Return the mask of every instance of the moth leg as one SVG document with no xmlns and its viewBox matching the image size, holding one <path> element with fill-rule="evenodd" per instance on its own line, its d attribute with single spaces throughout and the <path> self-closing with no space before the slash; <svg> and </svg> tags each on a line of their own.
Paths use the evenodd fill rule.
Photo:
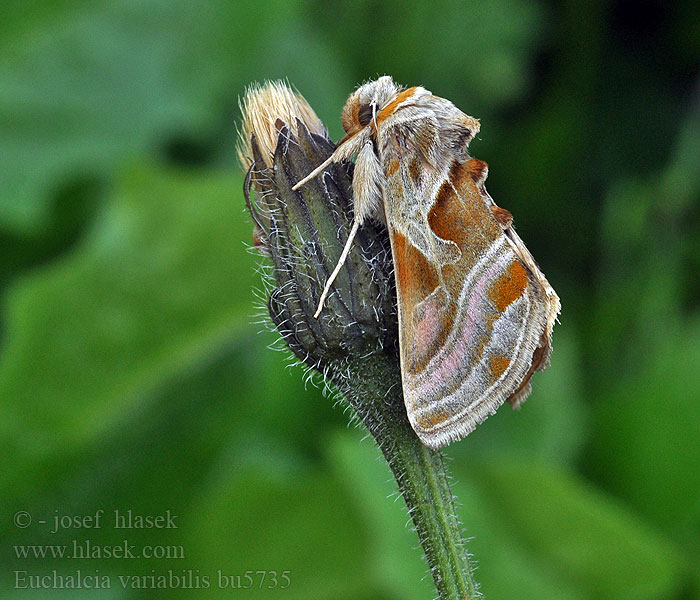
<svg viewBox="0 0 700 600">
<path fill-rule="evenodd" d="M 292 187 L 292 191 L 296 191 L 306 183 L 321 174 L 330 164 L 350 159 L 355 153 L 359 152 L 369 135 L 369 130 L 366 128 L 358 134 L 342 142 L 335 150 L 333 154 Z"/>
<path fill-rule="evenodd" d="M 346 243 L 339 260 L 334 270 L 326 283 L 314 318 L 318 318 L 332 284 L 347 258 L 355 236 L 360 226 L 369 217 L 376 217 L 382 207 L 382 198 L 383 176 L 379 160 L 373 149 L 372 142 L 365 142 L 357 153 L 353 178 L 354 208 L 354 221 Z"/>
<path fill-rule="evenodd" d="M 355 219 L 344 248 L 337 264 L 326 283 L 320 298 L 317 310 L 314 315 L 314 318 L 318 318 L 321 312 L 330 289 L 333 282 L 342 268 L 351 248 L 355 236 L 359 228 L 360 222 L 356 219 Z"/>
</svg>

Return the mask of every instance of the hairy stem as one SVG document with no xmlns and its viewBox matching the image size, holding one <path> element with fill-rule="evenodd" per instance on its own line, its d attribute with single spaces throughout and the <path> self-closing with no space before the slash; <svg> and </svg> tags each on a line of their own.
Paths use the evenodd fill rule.
<svg viewBox="0 0 700 600">
<path fill-rule="evenodd" d="M 354 362 L 350 366 L 350 375 L 341 389 L 355 409 L 381 449 L 393 473 L 417 532 L 441 600 L 463 600 L 480 598 L 473 576 L 454 503 L 445 462 L 441 453 L 422 444 L 408 422 L 403 402 L 400 374 L 396 360 L 382 352 Z"/>
</svg>

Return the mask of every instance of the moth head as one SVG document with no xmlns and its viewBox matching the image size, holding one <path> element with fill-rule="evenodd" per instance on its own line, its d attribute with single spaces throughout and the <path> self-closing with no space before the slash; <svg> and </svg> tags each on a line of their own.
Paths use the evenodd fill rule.
<svg viewBox="0 0 700 600">
<path fill-rule="evenodd" d="M 347 135 L 346 139 L 354 135 L 367 126 L 376 118 L 376 114 L 394 98 L 400 89 L 389 76 L 383 76 L 378 79 L 360 86 L 347 100 L 341 116 L 342 124 Z"/>
<path fill-rule="evenodd" d="M 376 80 L 360 86 L 348 99 L 343 110 L 341 118 L 346 134 L 330 157 L 291 188 L 296 191 L 307 182 L 321 173 L 326 167 L 332 163 L 350 159 L 353 155 L 357 154 L 370 139 L 371 133 L 369 126 L 376 116 L 399 92 L 401 88 L 394 83 L 391 77 L 383 76 Z"/>
</svg>

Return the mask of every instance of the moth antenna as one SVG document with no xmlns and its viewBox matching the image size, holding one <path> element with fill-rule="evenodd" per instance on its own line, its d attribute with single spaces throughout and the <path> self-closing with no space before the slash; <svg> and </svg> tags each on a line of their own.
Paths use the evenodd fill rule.
<svg viewBox="0 0 700 600">
<path fill-rule="evenodd" d="M 327 159 L 321 164 L 313 170 L 306 176 L 294 185 L 292 188 L 293 191 L 296 191 L 303 185 L 320 174 L 323 170 L 336 160 L 335 157 L 335 152 Z"/>
<path fill-rule="evenodd" d="M 347 241 L 336 266 L 326 283 L 320 298 L 317 310 L 314 315 L 314 318 L 318 318 L 322 310 L 331 286 L 341 269 L 348 256 L 352 243 L 360 225 L 359 221 L 354 220 L 353 225 L 349 234 Z"/>
</svg>

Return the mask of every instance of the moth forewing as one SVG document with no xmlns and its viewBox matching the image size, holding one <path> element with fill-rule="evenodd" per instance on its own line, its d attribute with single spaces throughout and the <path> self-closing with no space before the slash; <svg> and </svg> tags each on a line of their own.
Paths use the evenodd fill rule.
<svg viewBox="0 0 700 600">
<path fill-rule="evenodd" d="M 555 295 L 515 232 L 508 238 L 488 203 L 495 206 L 483 187 L 488 170 L 485 162 L 467 158 L 467 145 L 479 128 L 479 122 L 461 112 L 448 101 L 418 92 L 413 100 L 407 95 L 391 114 L 381 111 L 384 118 L 376 135 L 385 177 L 384 202 L 396 273 L 402 379 L 405 404 L 413 428 L 426 445 L 438 447 L 465 436 L 509 398 L 521 403 L 528 392 L 532 371 L 545 366 L 550 349 L 551 327 L 560 307 Z"/>
</svg>

